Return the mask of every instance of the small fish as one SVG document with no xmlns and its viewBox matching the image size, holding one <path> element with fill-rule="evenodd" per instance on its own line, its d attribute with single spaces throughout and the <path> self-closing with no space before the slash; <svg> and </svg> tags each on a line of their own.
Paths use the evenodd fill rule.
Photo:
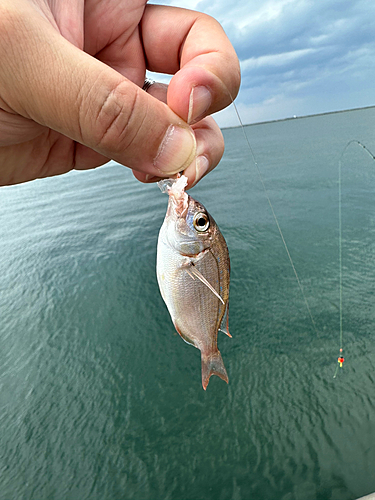
<svg viewBox="0 0 375 500">
<path fill-rule="evenodd" d="M 187 178 L 183 175 L 176 180 L 172 179 L 158 183 L 161 190 L 170 194 L 167 212 L 159 234 L 157 253 L 157 277 L 161 294 L 166 304 L 177 332 L 188 343 L 201 350 L 202 384 L 205 391 L 211 375 L 217 375 L 228 383 L 228 376 L 220 353 L 217 346 L 217 336 L 219 328 L 230 337 L 228 326 L 228 312 L 230 269 L 229 253 L 225 240 L 214 220 L 201 203 L 195 200 L 185 192 Z"/>
</svg>

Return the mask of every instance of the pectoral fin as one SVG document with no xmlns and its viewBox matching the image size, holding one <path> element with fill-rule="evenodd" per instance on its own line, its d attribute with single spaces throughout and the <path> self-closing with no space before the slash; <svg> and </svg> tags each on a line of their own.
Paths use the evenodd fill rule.
<svg viewBox="0 0 375 500">
<path fill-rule="evenodd" d="M 191 263 L 189 267 L 185 267 L 187 272 L 191 277 L 193 279 L 197 278 L 199 280 L 210 289 L 215 296 L 221 301 L 223 305 L 226 305 L 224 301 L 214 288 L 199 271 L 195 267 L 193 263 Z"/>
</svg>

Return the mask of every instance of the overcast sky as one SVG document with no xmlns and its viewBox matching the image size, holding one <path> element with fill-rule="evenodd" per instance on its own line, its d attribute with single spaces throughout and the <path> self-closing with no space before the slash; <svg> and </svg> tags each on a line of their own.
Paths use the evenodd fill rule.
<svg viewBox="0 0 375 500">
<path fill-rule="evenodd" d="M 305 115 L 375 105 L 375 0 L 191 0 L 151 0 L 150 3 L 160 3 L 188 8 L 204 12 L 214 17 L 222 24 L 240 59 L 242 71 L 242 86 L 236 102 L 244 124 Z M 233 109 L 229 109 L 215 116 L 220 126 L 239 125 Z"/>
</svg>

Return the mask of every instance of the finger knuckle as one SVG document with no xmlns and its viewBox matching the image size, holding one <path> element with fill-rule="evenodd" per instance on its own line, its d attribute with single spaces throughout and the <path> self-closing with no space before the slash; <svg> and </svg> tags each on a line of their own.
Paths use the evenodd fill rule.
<svg viewBox="0 0 375 500">
<path fill-rule="evenodd" d="M 122 83 L 105 93 L 98 104 L 98 108 L 96 113 L 93 137 L 94 137 L 95 148 L 110 156 L 114 153 L 119 153 L 130 147 L 137 137 L 142 121 L 142 107 L 140 103 L 139 94 L 138 90 L 129 91 L 129 87 Z"/>
</svg>

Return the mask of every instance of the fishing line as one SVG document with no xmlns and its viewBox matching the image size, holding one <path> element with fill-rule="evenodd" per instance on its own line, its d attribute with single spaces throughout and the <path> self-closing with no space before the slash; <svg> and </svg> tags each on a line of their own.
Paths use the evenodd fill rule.
<svg viewBox="0 0 375 500">
<path fill-rule="evenodd" d="M 308 301 L 291 255 L 287 244 L 282 231 L 271 200 L 262 175 L 259 166 L 257 162 L 247 134 L 236 105 L 231 95 L 230 96 L 238 119 L 245 139 L 249 149 L 251 153 L 252 159 L 257 171 L 264 192 L 272 213 L 275 222 L 282 241 L 290 263 L 294 273 L 298 286 L 303 298 L 316 335 L 319 337 L 319 335 L 316 324 L 311 311 Z"/>
<path fill-rule="evenodd" d="M 346 151 L 351 144 L 356 144 L 363 148 L 372 159 L 375 160 L 375 156 L 373 154 L 364 144 L 357 140 L 351 140 L 346 145 L 341 154 L 338 165 L 338 204 L 339 234 L 339 303 L 339 350 L 338 363 L 333 378 L 337 377 L 338 369 L 342 367 L 344 361 L 343 352 L 343 280 L 342 257 L 342 163 L 343 157 Z"/>
</svg>

